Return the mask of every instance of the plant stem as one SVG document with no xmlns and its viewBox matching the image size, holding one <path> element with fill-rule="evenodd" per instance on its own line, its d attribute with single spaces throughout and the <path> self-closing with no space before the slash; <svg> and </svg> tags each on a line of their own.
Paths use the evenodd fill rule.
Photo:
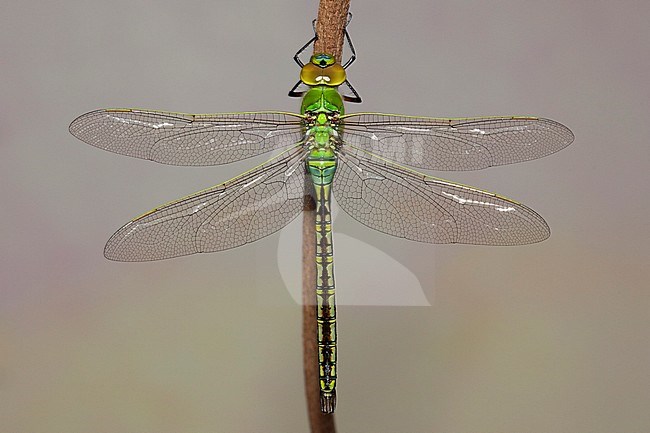
<svg viewBox="0 0 650 433">
<path fill-rule="evenodd" d="M 332 54 L 338 62 L 341 62 L 344 38 L 344 31 L 347 21 L 348 12 L 350 4 L 350 0 L 320 0 L 319 8 L 316 26 L 316 31 L 319 39 L 314 44 L 314 53 L 325 53 Z"/>
</svg>

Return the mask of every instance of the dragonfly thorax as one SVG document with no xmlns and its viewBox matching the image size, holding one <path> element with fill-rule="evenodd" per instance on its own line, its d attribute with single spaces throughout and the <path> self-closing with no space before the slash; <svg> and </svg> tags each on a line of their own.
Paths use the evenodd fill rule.
<svg viewBox="0 0 650 433">
<path fill-rule="evenodd" d="M 338 144 L 339 140 L 338 126 L 339 116 L 338 112 L 327 113 L 323 112 L 316 113 L 308 112 L 306 115 L 306 137 L 305 142 L 311 151 L 320 153 L 327 152 L 333 152 Z"/>
<path fill-rule="evenodd" d="M 331 114 L 336 113 L 340 115 L 344 114 L 343 100 L 337 89 L 323 85 L 319 85 L 310 88 L 303 97 L 301 105 L 301 114 L 314 113 L 320 113 Z"/>
<path fill-rule="evenodd" d="M 338 124 L 339 112 L 329 112 L 321 111 L 319 112 L 309 112 L 305 113 L 306 125 L 307 126 L 305 143 L 309 151 L 307 158 L 307 165 L 313 181 L 317 185 L 322 185 L 331 183 L 336 167 L 336 148 L 339 142 Z"/>
</svg>

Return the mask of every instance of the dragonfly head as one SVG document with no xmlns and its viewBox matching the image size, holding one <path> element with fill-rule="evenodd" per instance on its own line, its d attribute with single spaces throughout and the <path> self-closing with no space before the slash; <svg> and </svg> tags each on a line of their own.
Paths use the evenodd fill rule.
<svg viewBox="0 0 650 433">
<path fill-rule="evenodd" d="M 305 64 L 301 70 L 300 78 L 303 83 L 309 86 L 325 85 L 331 87 L 337 87 L 346 81 L 346 74 L 344 68 L 338 63 L 336 63 L 335 59 L 331 54 L 319 53 L 312 56 L 309 63 Z"/>
</svg>

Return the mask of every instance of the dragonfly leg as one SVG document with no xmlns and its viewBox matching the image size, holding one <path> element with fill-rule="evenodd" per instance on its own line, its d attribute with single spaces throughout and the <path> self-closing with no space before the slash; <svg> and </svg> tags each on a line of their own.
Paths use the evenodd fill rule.
<svg viewBox="0 0 650 433">
<path fill-rule="evenodd" d="M 316 20 L 312 20 L 312 25 L 314 32 L 314 36 L 298 50 L 295 54 L 293 58 L 296 63 L 302 68 L 304 64 L 300 58 L 300 55 L 313 43 L 319 38 L 316 31 Z M 302 97 L 307 91 L 295 91 L 302 83 L 302 81 L 298 81 L 289 92 L 287 96 L 294 97 Z"/>
<path fill-rule="evenodd" d="M 357 58 L 355 49 L 353 45 L 349 34 L 347 30 L 347 27 L 352 19 L 352 13 L 348 13 L 348 19 L 346 23 L 346 27 L 344 30 L 344 36 L 350 50 L 350 58 L 342 65 L 344 69 L 347 69 Z M 358 93 L 350 83 L 347 79 L 345 83 L 353 95 L 343 95 L 343 99 L 348 102 L 357 103 L 361 103 L 362 101 Z"/>
<path fill-rule="evenodd" d="M 304 64 L 300 59 L 300 55 L 314 42 L 318 39 L 318 36 L 316 30 L 315 23 L 316 25 L 316 20 L 312 20 L 312 25 L 314 32 L 314 36 L 298 50 L 295 54 L 293 58 L 296 63 L 302 68 Z"/>
<path fill-rule="evenodd" d="M 301 97 L 307 92 L 305 91 L 296 91 L 296 90 L 302 83 L 303 82 L 299 80 L 293 87 L 290 91 L 289 90 L 288 96 L 293 97 Z"/>
<path fill-rule="evenodd" d="M 346 101 L 354 103 L 361 103 L 362 101 L 359 95 L 352 85 L 350 84 L 348 80 L 346 80 L 345 83 L 354 96 L 347 95 L 343 95 L 343 99 Z"/>
<path fill-rule="evenodd" d="M 351 39 L 347 30 L 347 26 L 350 22 L 352 19 L 352 12 L 348 13 L 348 19 L 346 23 L 346 27 L 344 30 L 344 35 L 349 47 L 351 55 L 349 59 L 342 65 L 344 69 L 347 69 L 356 59 L 356 52 L 352 43 Z"/>
</svg>

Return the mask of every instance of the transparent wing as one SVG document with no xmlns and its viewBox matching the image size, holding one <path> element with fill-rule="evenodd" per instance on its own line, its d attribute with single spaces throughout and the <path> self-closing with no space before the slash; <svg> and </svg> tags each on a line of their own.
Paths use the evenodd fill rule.
<svg viewBox="0 0 650 433">
<path fill-rule="evenodd" d="M 81 115 L 71 123 L 69 130 L 76 137 L 93 146 L 116 153 L 172 165 L 193 166 L 201 166 L 225 164 L 241 160 L 295 144 L 302 139 L 302 115 L 278 112 L 221 113 L 217 114 L 189 114 L 131 109 L 101 109 Z"/>
<path fill-rule="evenodd" d="M 333 188 L 334 195 L 341 208 L 364 225 L 384 233 L 403 238 L 428 243 L 456 243 L 490 245 L 518 245 L 538 242 L 547 238 L 551 232 L 542 217 L 527 207 L 512 200 L 487 192 L 435 178 L 401 167 L 381 158 L 358 149 L 347 147 L 340 157 Z"/>
<path fill-rule="evenodd" d="M 343 116 L 344 132 L 344 141 L 357 147 L 401 164 L 432 170 L 475 170 L 497 165 L 502 165 L 520 162 L 543 157 L 558 151 L 570 144 L 574 138 L 572 132 L 562 124 L 548 119 L 529 117 L 492 117 L 445 119 L 373 113 L 356 113 Z"/>
<path fill-rule="evenodd" d="M 104 252 L 108 259 L 120 261 L 142 261 L 157 260 L 203 252 L 220 251 L 244 245 L 276 232 L 298 215 L 302 209 L 305 172 L 303 160 L 304 152 L 300 146 L 296 146 L 250 171 L 224 183 L 154 209 L 123 226 L 109 239 Z"/>
</svg>

